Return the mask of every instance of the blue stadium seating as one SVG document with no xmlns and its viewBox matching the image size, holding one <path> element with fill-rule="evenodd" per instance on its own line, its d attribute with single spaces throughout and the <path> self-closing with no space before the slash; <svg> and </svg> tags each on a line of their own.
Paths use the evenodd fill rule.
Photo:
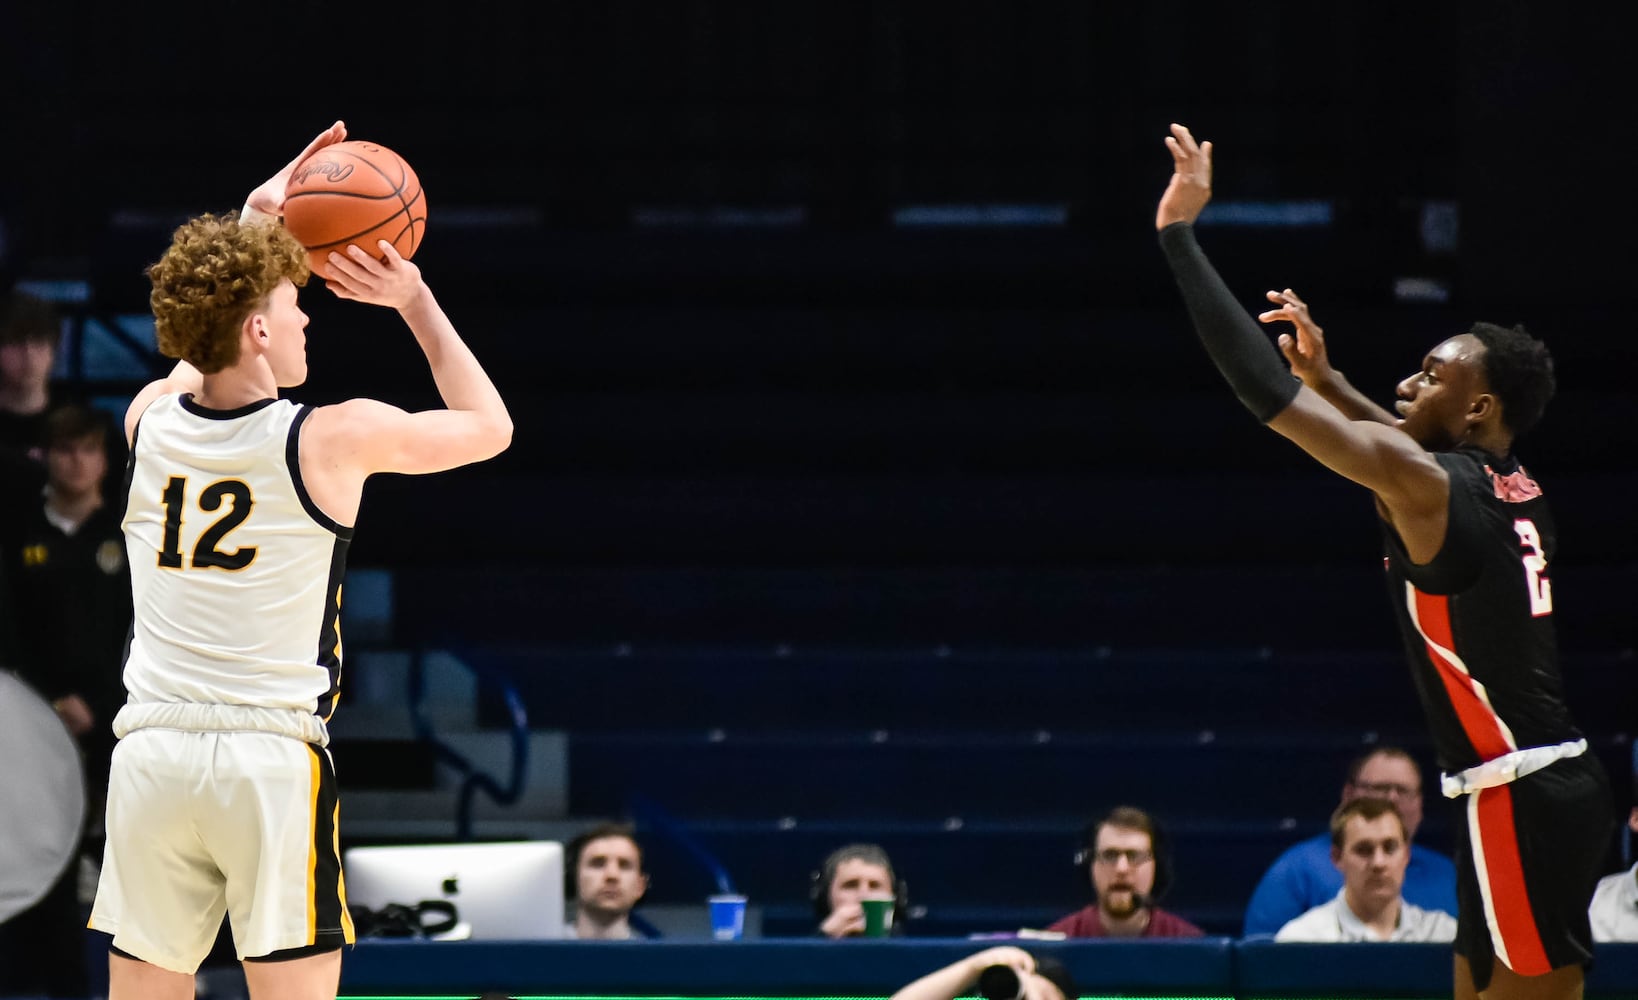
<svg viewBox="0 0 1638 1000">
<path fill-rule="evenodd" d="M 1130 802 L 1155 812 L 1172 832 L 1178 884 L 1165 903 L 1214 933 L 1237 934 L 1244 902 L 1265 866 L 1287 845 L 1322 829 L 1349 759 L 1372 745 L 1403 745 L 1421 759 L 1429 786 L 1420 841 L 1448 852 L 1454 814 L 1432 790 L 1432 756 L 1399 652 L 1205 647 L 1091 649 L 552 645 L 511 642 L 466 644 L 461 653 L 482 671 L 511 679 L 536 721 L 570 731 L 570 807 L 576 815 L 637 815 L 649 832 L 654 901 L 693 902 L 713 890 L 710 874 L 670 833 L 677 831 L 721 861 L 739 888 L 764 906 L 764 933 L 802 935 L 813 929 L 806 879 L 828 851 L 861 839 L 885 845 L 912 887 L 916 935 L 962 934 L 1043 925 L 1087 902 L 1068 861 L 1084 822 L 1111 805 Z M 1574 705 L 1613 774 L 1625 767 L 1631 656 L 1615 653 L 1565 657 Z"/>
</svg>

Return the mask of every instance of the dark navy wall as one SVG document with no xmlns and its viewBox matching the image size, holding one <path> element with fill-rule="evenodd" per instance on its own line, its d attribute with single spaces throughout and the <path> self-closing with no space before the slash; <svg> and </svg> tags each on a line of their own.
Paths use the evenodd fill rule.
<svg viewBox="0 0 1638 1000">
<path fill-rule="evenodd" d="M 1232 931 L 1234 901 L 1277 845 L 1324 822 L 1342 760 L 1375 738 L 1425 747 L 1386 606 L 1370 502 L 1247 417 L 1198 350 L 1153 241 L 1152 210 L 1170 169 L 1161 139 L 1174 119 L 1217 141 L 1219 199 L 1329 205 L 1324 228 L 1202 228 L 1203 241 L 1248 309 L 1271 287 L 1294 286 L 1312 302 L 1340 367 L 1380 401 L 1433 343 L 1479 319 L 1528 323 L 1557 353 L 1562 393 L 1519 452 L 1555 501 L 1563 546 L 1553 574 L 1571 698 L 1602 754 L 1619 768 L 1638 708 L 1631 671 L 1638 554 L 1630 253 L 1633 212 L 1618 154 L 1629 91 L 1616 31 L 1562 11 L 1483 4 L 997 4 L 623 0 L 499 11 L 289 3 L 271 17 L 213 10 L 208 19 L 86 4 L 10 5 L 0 15 L 1 204 L 14 272 L 89 279 L 96 315 L 143 312 L 143 270 L 187 211 L 224 210 L 334 116 L 408 157 L 427 189 L 431 222 L 418 262 L 511 403 L 516 444 L 496 462 L 413 481 L 387 476 L 369 486 L 352 560 L 397 573 L 397 640 L 449 644 L 518 685 L 537 723 L 572 730 L 577 811 L 620 811 L 640 792 L 691 818 L 769 903 L 799 910 L 802 881 L 826 839 L 876 834 L 923 858 L 923 897 L 954 906 L 968 889 L 1031 920 L 1080 898 L 1045 870 L 1084 815 L 1116 798 L 1144 799 L 1183 823 L 1180 907 Z M 310 290 L 310 402 L 369 392 L 413 408 L 437 402 L 423 365 L 396 319 Z M 1061 226 L 906 230 L 893 212 L 926 204 L 1045 206 Z M 1019 863 L 966 883 L 981 849 L 937 839 L 943 819 L 980 816 L 1017 825 L 992 843 Z M 1403 277 L 1445 289 L 1443 303 L 1395 296 Z M 1454 249 L 1429 238 L 1423 223 L 1455 212 Z M 797 842 L 765 834 L 799 810 Z M 716 226 L 724 206 L 763 225 Z M 750 737 L 791 736 L 776 751 Z"/>
</svg>

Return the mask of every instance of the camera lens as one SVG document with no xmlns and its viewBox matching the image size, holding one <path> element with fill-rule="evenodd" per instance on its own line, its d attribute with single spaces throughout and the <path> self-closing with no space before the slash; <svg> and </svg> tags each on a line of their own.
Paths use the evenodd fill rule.
<svg viewBox="0 0 1638 1000">
<path fill-rule="evenodd" d="M 985 968 L 980 975 L 978 985 L 979 993 L 988 1000 L 1023 1000 L 1023 985 L 1015 967 L 1003 964 L 997 964 Z"/>
</svg>

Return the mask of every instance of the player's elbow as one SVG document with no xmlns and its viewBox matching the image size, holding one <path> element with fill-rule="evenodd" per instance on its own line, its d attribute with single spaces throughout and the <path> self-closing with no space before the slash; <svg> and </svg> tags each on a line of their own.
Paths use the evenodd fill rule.
<svg viewBox="0 0 1638 1000">
<path fill-rule="evenodd" d="M 514 428 L 512 421 L 508 415 L 499 421 L 495 430 L 495 455 L 507 450 L 513 440 Z"/>
<path fill-rule="evenodd" d="M 479 443 L 484 450 L 483 459 L 493 458 L 506 450 L 512 442 L 514 426 L 509 414 L 502 412 L 485 421 L 479 435 Z"/>
</svg>

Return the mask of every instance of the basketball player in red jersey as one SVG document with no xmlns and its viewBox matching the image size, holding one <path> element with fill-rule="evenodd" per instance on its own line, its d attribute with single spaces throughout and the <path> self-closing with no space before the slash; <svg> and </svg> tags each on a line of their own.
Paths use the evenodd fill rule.
<svg viewBox="0 0 1638 1000">
<path fill-rule="evenodd" d="M 1280 337 L 1297 379 L 1232 295 L 1196 242 L 1192 226 L 1211 197 L 1211 147 L 1175 124 L 1166 140 L 1175 169 L 1155 215 L 1159 239 L 1202 343 L 1237 395 L 1255 416 L 1329 468 L 1373 492 L 1384 538 L 1388 580 L 1417 688 L 1444 773 L 1441 790 L 1464 806 L 1457 853 L 1459 918 L 1454 973 L 1457 998 L 1580 998 L 1592 946 L 1587 909 L 1613 827 L 1612 797 L 1603 772 L 1571 718 L 1561 694 L 1549 570 L 1557 534 L 1541 489 L 1512 454 L 1514 439 L 1536 423 L 1555 387 L 1547 348 L 1522 330 L 1482 323 L 1435 346 L 1398 389 L 1397 418 L 1371 402 L 1328 366 L 1322 335 L 1292 290 L 1267 293 L 1277 307 L 1259 316 L 1265 322 L 1291 321 L 1297 333 Z"/>
<path fill-rule="evenodd" d="M 307 378 L 305 316 L 297 292 L 310 274 L 306 251 L 278 222 L 289 172 L 307 154 L 346 137 L 339 120 L 250 196 L 242 213 L 198 216 L 181 226 L 149 275 L 158 344 L 179 365 L 135 395 L 124 424 L 132 450 L 124 530 L 132 577 L 134 624 L 124 675 L 129 700 L 116 716 L 105 859 L 90 926 L 112 935 L 109 1000 L 192 1000 L 195 974 L 227 913 L 252 1000 L 334 1000 L 343 945 L 353 940 L 337 852 L 339 807 L 326 725 L 339 697 L 342 646 L 337 617 L 346 554 L 365 481 L 374 473 L 429 474 L 488 459 L 508 447 L 513 425 L 500 395 L 414 266 L 382 240 L 379 260 L 354 245 L 327 257 L 328 288 L 340 297 L 396 310 L 421 350 L 445 406 L 414 413 L 365 397 L 316 408 L 278 397 Z"/>
</svg>

